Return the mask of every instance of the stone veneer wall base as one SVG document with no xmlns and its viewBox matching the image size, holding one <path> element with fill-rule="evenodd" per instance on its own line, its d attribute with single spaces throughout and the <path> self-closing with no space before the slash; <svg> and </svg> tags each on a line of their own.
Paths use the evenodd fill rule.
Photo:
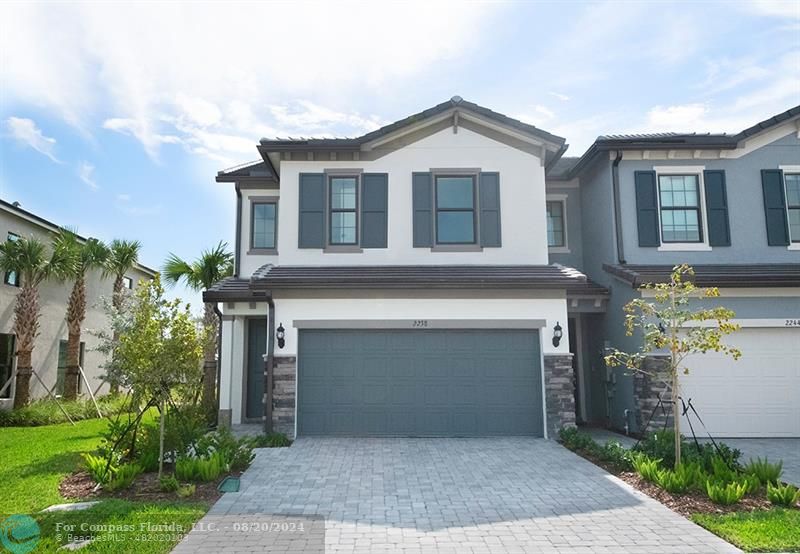
<svg viewBox="0 0 800 554">
<path fill-rule="evenodd" d="M 558 355 L 544 355 L 544 369 L 545 392 L 548 438 L 557 439 L 559 430 L 563 427 L 572 427 L 576 426 L 574 388 L 572 358 L 573 354 L 562 354 Z"/>
<path fill-rule="evenodd" d="M 296 356 L 274 356 L 273 391 L 273 431 L 286 434 L 289 438 L 294 438 L 295 426 L 296 376 Z"/>
<path fill-rule="evenodd" d="M 645 358 L 642 368 L 646 373 L 637 372 L 633 374 L 634 386 L 634 400 L 636 408 L 636 420 L 638 431 L 641 433 L 653 413 L 646 431 L 650 432 L 672 428 L 672 409 L 671 396 L 667 384 L 670 380 L 669 373 L 669 357 L 664 355 L 650 355 Z M 662 407 L 657 408 L 659 395 L 662 395 Z"/>
</svg>

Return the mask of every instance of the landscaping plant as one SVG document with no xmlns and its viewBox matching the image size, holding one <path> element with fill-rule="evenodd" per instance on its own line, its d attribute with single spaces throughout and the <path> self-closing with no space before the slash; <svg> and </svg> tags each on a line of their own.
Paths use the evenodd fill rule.
<svg viewBox="0 0 800 554">
<path fill-rule="evenodd" d="M 641 477 L 647 481 L 654 483 L 658 483 L 658 476 L 660 469 L 659 465 L 662 461 L 659 459 L 651 459 L 643 454 L 638 454 L 633 456 L 631 461 L 635 470 Z"/>
<path fill-rule="evenodd" d="M 658 470 L 656 474 L 656 484 L 663 489 L 671 493 L 680 494 L 684 493 L 695 485 L 703 474 L 701 467 L 695 463 L 682 463 L 674 470 L 666 469 Z"/>
<path fill-rule="evenodd" d="M 653 291 L 652 301 L 647 297 L 636 298 L 624 306 L 626 334 L 633 337 L 635 331 L 643 335 L 643 346 L 636 353 L 628 353 L 613 348 L 604 360 L 610 367 L 621 366 L 634 373 L 644 373 L 655 379 L 659 377 L 643 367 L 646 357 L 652 353 L 665 350 L 669 351 L 668 387 L 671 394 L 672 414 L 679 414 L 680 374 L 688 374 L 690 370 L 686 363 L 687 357 L 711 351 L 726 354 L 738 359 L 741 355 L 739 350 L 723 343 L 722 338 L 740 328 L 737 324 L 731 323 L 734 313 L 724 307 L 691 309 L 690 305 L 699 294 L 706 298 L 715 298 L 720 296 L 718 288 L 699 289 L 689 280 L 684 280 L 684 276 L 692 276 L 695 272 L 686 264 L 673 267 L 670 281 L 666 283 L 648 284 L 642 287 L 642 291 Z M 680 417 L 673 417 L 673 430 L 674 468 L 681 463 Z M 716 321 L 716 326 L 686 325 L 708 320 Z"/>
<path fill-rule="evenodd" d="M 170 475 L 168 476 L 162 476 L 159 481 L 160 486 L 160 490 L 166 492 L 173 492 L 177 491 L 180 486 L 178 481 L 174 475 Z"/>
<path fill-rule="evenodd" d="M 117 469 L 116 465 L 108 463 L 108 460 L 104 457 L 96 456 L 89 453 L 84 453 L 83 457 L 88 473 L 96 483 L 101 484 L 107 483 L 113 475 Z"/>
<path fill-rule="evenodd" d="M 270 448 L 287 447 L 291 446 L 292 442 L 285 434 L 276 432 L 271 432 L 265 435 L 259 435 L 248 439 L 250 445 L 254 448 Z"/>
<path fill-rule="evenodd" d="M 126 288 L 124 282 L 127 273 L 137 264 L 141 242 L 116 239 L 109 244 L 109 252 L 105 264 L 105 272 L 114 276 L 112 299 L 112 308 L 118 314 L 124 313 L 126 297 Z M 109 382 L 111 394 L 118 394 L 121 378 L 121 368 L 115 363 L 116 359 L 113 351 L 109 351 L 109 360 L 105 366 L 106 373 L 103 378 Z M 110 345 L 116 344 L 119 339 L 119 332 L 115 328 Z"/>
<path fill-rule="evenodd" d="M 177 495 L 181 498 L 188 498 L 194 495 L 196 491 L 196 485 L 193 484 L 181 485 L 177 490 Z"/>
<path fill-rule="evenodd" d="M 112 492 L 119 490 L 125 489 L 130 487 L 137 476 L 142 473 L 142 469 L 137 463 L 128 463 L 120 466 L 110 479 L 105 485 L 105 489 Z"/>
<path fill-rule="evenodd" d="M 218 453 L 226 466 L 235 471 L 241 471 L 247 468 L 255 457 L 250 439 L 246 438 L 237 439 L 228 428 L 223 427 L 207 434 L 199 438 L 195 447 L 195 452 L 198 456 L 203 457 L 209 456 L 213 453 Z"/>
<path fill-rule="evenodd" d="M 711 480 L 706 480 L 706 492 L 710 499 L 715 503 L 722 505 L 731 505 L 737 503 L 744 496 L 747 491 L 747 485 L 735 482 L 727 483 L 718 483 Z"/>
<path fill-rule="evenodd" d="M 756 476 L 761 483 L 768 483 L 777 484 L 782 473 L 783 463 L 781 460 L 776 463 L 770 463 L 766 457 L 762 460 L 759 456 L 755 461 L 751 459 L 747 465 L 745 465 L 743 469 L 745 473 Z"/>
<path fill-rule="evenodd" d="M 767 483 L 767 499 L 774 504 L 789 507 L 794 506 L 800 502 L 800 489 L 790 484 L 781 485 L 781 484 L 774 485 L 771 483 Z"/>
</svg>

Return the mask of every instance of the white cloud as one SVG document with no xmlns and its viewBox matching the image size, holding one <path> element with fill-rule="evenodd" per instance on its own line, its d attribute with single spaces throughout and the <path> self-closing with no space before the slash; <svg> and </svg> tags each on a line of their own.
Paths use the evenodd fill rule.
<svg viewBox="0 0 800 554">
<path fill-rule="evenodd" d="M 539 127 L 543 126 L 555 119 L 556 115 L 552 110 L 542 105 L 534 105 L 529 112 L 516 115 L 515 118 L 526 123 Z"/>
<path fill-rule="evenodd" d="M 571 100 L 569 96 L 565 94 L 553 91 L 549 91 L 548 94 L 562 101 L 566 101 Z"/>
<path fill-rule="evenodd" d="M 79 178 L 93 190 L 99 190 L 99 185 L 95 182 L 94 176 L 95 166 L 85 161 L 84 161 L 79 164 L 78 169 L 78 174 Z"/>
<path fill-rule="evenodd" d="M 707 105 L 696 103 L 692 104 L 669 106 L 655 106 L 647 113 L 647 125 L 654 130 L 667 131 L 690 131 L 698 128 L 698 123 L 701 122 L 708 112 Z"/>
<path fill-rule="evenodd" d="M 742 3 L 742 7 L 750 11 L 760 15 L 783 18 L 800 19 L 800 3 L 795 0 L 752 0 L 749 2 Z"/>
<path fill-rule="evenodd" d="M 51 159 L 51 161 L 58 163 L 63 163 L 54 155 L 54 150 L 56 143 L 55 139 L 44 135 L 33 120 L 26 118 L 12 117 L 7 117 L 6 126 L 12 137 L 21 144 L 30 147 Z"/>
</svg>

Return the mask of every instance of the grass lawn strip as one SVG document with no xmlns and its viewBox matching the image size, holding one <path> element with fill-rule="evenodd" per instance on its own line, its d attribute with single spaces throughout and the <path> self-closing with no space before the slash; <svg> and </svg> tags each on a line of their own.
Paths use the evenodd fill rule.
<svg viewBox="0 0 800 554">
<path fill-rule="evenodd" d="M 696 523 L 714 533 L 747 552 L 800 552 L 800 511 L 776 508 L 766 511 L 742 512 L 722 515 L 696 514 L 690 518 Z"/>
</svg>

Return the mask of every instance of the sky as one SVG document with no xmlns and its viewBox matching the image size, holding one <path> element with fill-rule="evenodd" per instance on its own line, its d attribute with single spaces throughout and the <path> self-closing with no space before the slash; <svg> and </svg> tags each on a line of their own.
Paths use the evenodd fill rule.
<svg viewBox="0 0 800 554">
<path fill-rule="evenodd" d="M 216 171 L 259 158 L 255 147 L 260 137 L 357 136 L 458 95 L 566 138 L 570 146 L 567 155 L 578 156 L 601 134 L 665 131 L 736 132 L 800 103 L 800 1 L 706 2 L 384 2 L 350 2 L 5 2 L 0 5 L 0 197 L 89 237 L 139 239 L 143 244 L 141 262 L 158 270 L 170 252 L 190 260 L 220 241 L 233 242 L 235 210 L 233 184 L 215 182 Z M 201 297 L 180 287 L 171 291 L 198 306 Z"/>
</svg>

